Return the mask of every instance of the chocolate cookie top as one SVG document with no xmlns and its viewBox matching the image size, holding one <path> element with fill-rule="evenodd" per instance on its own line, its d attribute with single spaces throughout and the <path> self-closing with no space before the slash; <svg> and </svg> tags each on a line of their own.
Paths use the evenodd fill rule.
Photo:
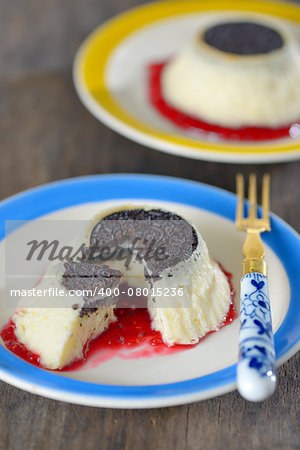
<svg viewBox="0 0 300 450">
<path fill-rule="evenodd" d="M 254 22 L 239 22 L 236 21 L 232 22 L 221 23 L 213 26 L 207 29 L 204 34 L 203 39 L 205 43 L 221 51 L 238 55 L 251 55 L 266 54 L 283 47 L 284 43 L 283 39 L 280 33 L 271 27 Z"/>
<path fill-rule="evenodd" d="M 80 313 L 80 317 L 82 317 L 96 311 L 100 307 L 106 306 L 107 307 L 115 304 L 117 298 L 113 294 L 113 289 L 118 286 L 122 275 L 120 271 L 112 269 L 106 265 L 97 266 L 87 262 L 81 262 L 69 261 L 64 264 L 65 271 L 62 277 L 62 284 L 68 290 L 84 292 L 83 301 L 84 299 L 84 304 L 81 308 Z M 78 309 L 80 305 L 73 305 L 73 309 Z M 112 294 L 111 296 L 107 295 L 109 288 Z"/>
<path fill-rule="evenodd" d="M 181 217 L 173 213 L 167 211 L 156 209 L 147 210 L 141 209 L 125 209 L 106 216 L 95 225 L 90 236 L 89 260 L 101 262 L 101 249 L 107 248 L 111 249 L 110 259 L 114 258 L 114 249 L 123 245 L 128 248 L 128 252 L 133 251 L 144 265 L 145 269 L 145 276 L 149 276 L 150 272 L 153 279 L 157 278 L 164 269 L 173 267 L 180 262 L 189 258 L 197 247 L 198 241 L 196 233 L 193 227 Z"/>
</svg>

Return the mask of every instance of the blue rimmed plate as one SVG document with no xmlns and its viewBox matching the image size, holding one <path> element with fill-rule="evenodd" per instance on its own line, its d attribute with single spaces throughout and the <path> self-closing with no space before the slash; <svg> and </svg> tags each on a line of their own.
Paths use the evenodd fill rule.
<svg viewBox="0 0 300 450">
<path fill-rule="evenodd" d="M 168 406 L 196 401 L 216 396 L 234 389 L 237 352 L 238 320 L 214 334 L 193 349 L 170 355 L 130 360 L 115 358 L 96 367 L 89 367 L 71 372 L 49 372 L 33 366 L 15 356 L 0 345 L 0 379 L 30 392 L 73 403 L 114 408 L 143 408 Z M 186 216 L 197 225 L 215 259 L 221 262 L 233 275 L 234 286 L 238 291 L 242 253 L 243 235 L 236 232 L 234 227 L 235 195 L 201 183 L 165 177 L 137 175 L 104 175 L 70 179 L 30 190 L 5 200 L 0 204 L 1 230 L 0 258 L 3 258 L 4 244 L 4 220 L 35 220 L 41 217 L 54 220 L 67 219 L 87 219 L 102 208 L 129 200 L 144 203 L 148 201 L 159 206 L 164 206 Z M 300 242 L 298 234 L 274 214 L 271 219 L 272 231 L 263 235 L 270 276 L 270 291 L 277 358 L 280 365 L 300 349 L 300 305 L 298 299 L 300 288 L 299 270 L 300 264 Z M 7 321 L 8 315 L 2 295 L 0 311 L 0 327 Z M 19 233 L 22 227 L 14 229 L 13 233 Z"/>
</svg>

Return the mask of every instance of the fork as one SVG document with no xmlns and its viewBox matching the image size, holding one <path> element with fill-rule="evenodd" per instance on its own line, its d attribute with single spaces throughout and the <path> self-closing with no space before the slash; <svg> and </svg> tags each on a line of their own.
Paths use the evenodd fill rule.
<svg viewBox="0 0 300 450">
<path fill-rule="evenodd" d="M 246 238 L 243 249 L 244 259 L 242 263 L 242 274 L 240 294 L 240 322 L 239 345 L 239 358 L 237 366 L 237 386 L 241 395 L 249 401 L 261 401 L 267 398 L 274 392 L 276 385 L 275 356 L 274 341 L 272 328 L 271 311 L 268 287 L 267 266 L 264 260 L 264 247 L 259 233 L 266 231 L 270 231 L 269 206 L 270 178 L 269 174 L 264 174 L 262 182 L 262 201 L 263 213 L 261 218 L 257 218 L 257 186 L 255 174 L 250 174 L 248 194 L 249 200 L 249 210 L 248 217 L 244 218 L 244 178 L 242 174 L 237 174 L 236 181 L 238 199 L 236 215 L 236 230 L 248 232 Z"/>
</svg>

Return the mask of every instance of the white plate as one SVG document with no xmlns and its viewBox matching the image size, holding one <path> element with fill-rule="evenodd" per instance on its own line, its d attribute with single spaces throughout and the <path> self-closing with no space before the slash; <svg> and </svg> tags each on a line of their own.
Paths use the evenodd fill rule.
<svg viewBox="0 0 300 450">
<path fill-rule="evenodd" d="M 239 13 L 246 14 L 250 12 L 272 15 L 290 21 L 288 26 L 299 30 L 300 18 L 300 8 L 287 3 L 250 1 L 246 2 L 217 0 L 212 2 L 190 1 L 174 1 L 156 2 L 136 8 L 120 15 L 95 30 L 84 42 L 78 51 L 74 63 L 74 81 L 79 97 L 92 114 L 111 128 L 133 140 L 158 150 L 193 158 L 225 162 L 255 163 L 274 162 L 293 160 L 300 158 L 300 138 L 287 138 L 269 141 L 229 141 L 194 135 L 173 125 L 170 121 L 160 115 L 151 105 L 148 99 L 148 74 L 147 69 L 150 64 L 167 60 L 187 44 L 197 32 L 200 24 L 212 15 Z"/>
<path fill-rule="evenodd" d="M 30 365 L 0 346 L 0 375 L 1 379 L 31 392 L 66 401 L 95 406 L 137 408 L 168 406 L 201 400 L 227 392 L 235 388 L 235 364 L 237 359 L 238 319 L 230 325 L 210 336 L 195 348 L 171 355 L 129 360 L 114 358 L 94 368 L 87 366 L 77 371 L 52 373 Z M 157 176 L 110 175 L 74 179 L 48 185 L 28 191 L 10 199 L 0 205 L 1 218 L 10 219 L 37 219 L 16 229 L 6 239 L 17 239 L 26 227 L 36 227 L 38 218 L 55 220 L 68 219 L 87 219 L 102 209 L 114 204 L 127 203 L 130 199 L 140 203 L 147 202 L 173 210 L 194 222 L 198 227 L 215 259 L 221 262 L 233 275 L 234 288 L 238 291 L 241 272 L 240 267 L 244 234 L 236 232 L 233 220 L 235 207 L 235 195 L 198 183 Z M 273 322 L 278 363 L 285 361 L 299 349 L 300 330 L 298 326 L 300 314 L 300 304 L 297 298 L 299 290 L 299 281 L 296 276 L 299 263 L 299 236 L 278 218 L 272 216 L 272 232 L 264 235 L 268 268 Z M 0 326 L 5 325 L 10 313 L 3 298 L 0 313 Z M 1 241 L 0 258 L 3 262 L 5 241 Z M 3 237 L 3 222 L 1 231 Z"/>
</svg>

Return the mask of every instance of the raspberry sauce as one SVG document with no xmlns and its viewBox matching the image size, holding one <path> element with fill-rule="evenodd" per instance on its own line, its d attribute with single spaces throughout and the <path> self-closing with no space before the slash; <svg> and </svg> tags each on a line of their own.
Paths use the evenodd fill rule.
<svg viewBox="0 0 300 450">
<path fill-rule="evenodd" d="M 277 128 L 255 127 L 242 127 L 234 129 L 213 124 L 189 115 L 175 108 L 166 102 L 163 95 L 161 79 L 163 69 L 166 64 L 166 62 L 158 64 L 153 64 L 149 66 L 149 99 L 151 103 L 161 115 L 168 119 L 177 126 L 185 130 L 192 131 L 194 136 L 195 131 L 199 131 L 199 135 L 204 132 L 207 133 L 213 133 L 223 139 L 229 140 L 246 141 L 257 141 L 278 139 L 288 137 L 290 136 L 289 132 L 292 124 L 282 127 Z"/>
<path fill-rule="evenodd" d="M 84 357 L 81 361 L 76 361 L 61 370 L 66 371 L 94 368 L 100 364 L 115 357 L 126 359 L 136 359 L 142 357 L 151 357 L 155 355 L 165 356 L 171 354 L 193 348 L 215 331 L 208 332 L 197 344 L 189 345 L 176 345 L 169 347 L 164 343 L 160 332 L 156 331 L 151 328 L 151 320 L 147 308 L 136 308 L 120 307 L 115 310 L 117 321 L 110 324 L 108 328 L 98 337 L 89 343 L 84 350 Z M 22 344 L 17 339 L 15 335 L 15 324 L 11 321 L 3 327 L 0 333 L 7 349 L 26 361 L 38 367 L 43 367 L 40 363 L 39 356 L 30 351 Z M 224 268 L 220 265 L 229 282 L 231 293 L 231 304 L 225 320 L 219 325 L 219 329 L 230 324 L 237 316 L 236 310 L 234 304 L 235 293 L 232 283 L 232 275 L 224 270 Z M 120 302 L 123 307 L 126 303 L 126 299 L 121 296 Z M 141 297 L 137 297 L 137 303 L 141 304 Z"/>
</svg>

